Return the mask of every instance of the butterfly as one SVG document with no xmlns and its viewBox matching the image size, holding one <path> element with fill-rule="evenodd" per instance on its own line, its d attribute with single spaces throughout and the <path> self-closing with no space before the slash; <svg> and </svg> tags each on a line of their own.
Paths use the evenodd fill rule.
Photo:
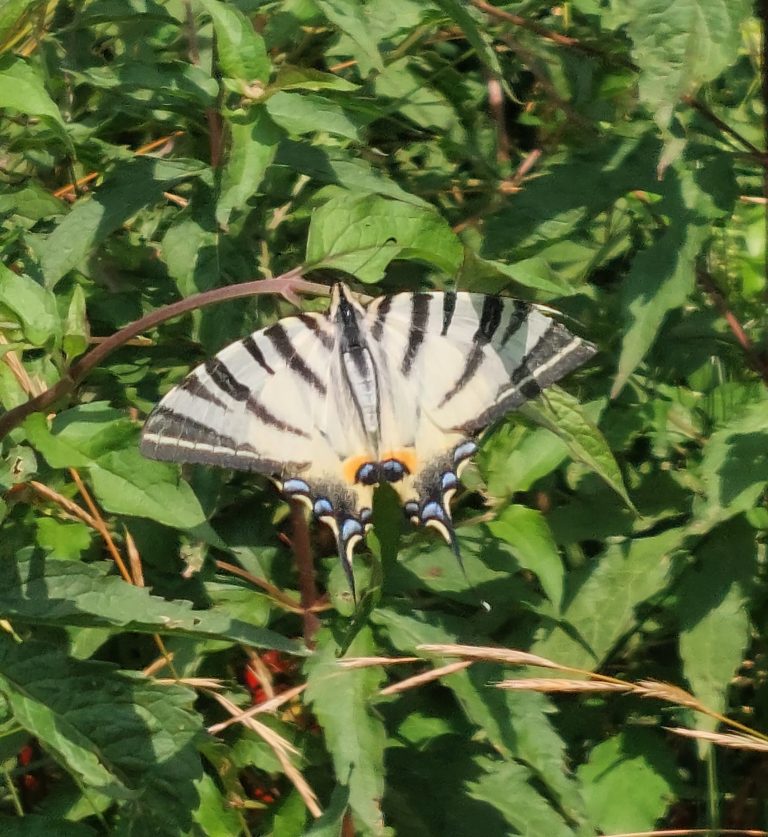
<svg viewBox="0 0 768 837">
<path fill-rule="evenodd" d="M 230 345 L 198 367 L 164 397 L 146 420 L 141 441 L 141 453 L 154 459 L 215 465 L 271 475 L 286 496 L 303 501 L 332 532 L 353 595 L 352 551 L 371 526 L 373 490 L 377 484 L 388 483 L 397 491 L 407 516 L 415 525 L 435 528 L 459 556 L 450 508 L 462 468 L 477 450 L 479 434 L 500 417 L 512 411 L 589 359 L 597 349 L 530 304 L 512 299 L 465 292 L 400 293 L 376 298 L 364 308 L 342 282 L 333 285 L 329 312 L 289 316 Z"/>
</svg>

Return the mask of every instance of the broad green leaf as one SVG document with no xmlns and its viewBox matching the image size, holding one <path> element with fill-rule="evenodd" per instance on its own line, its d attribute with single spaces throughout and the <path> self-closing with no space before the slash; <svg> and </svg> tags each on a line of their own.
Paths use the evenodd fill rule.
<svg viewBox="0 0 768 837">
<path fill-rule="evenodd" d="M 426 130 L 447 132 L 458 125 L 456 111 L 450 100 L 437 88 L 424 85 L 424 78 L 413 65 L 413 57 L 407 56 L 389 63 L 381 74 L 376 77 L 375 82 L 376 95 L 380 101 L 391 101 L 390 109 L 397 107 L 402 114 L 417 125 Z"/>
<path fill-rule="evenodd" d="M 715 529 L 696 550 L 696 564 L 681 577 L 680 585 L 685 594 L 678 607 L 681 626 L 679 641 L 680 656 L 683 663 L 683 672 L 693 694 L 706 706 L 718 713 L 726 712 L 726 697 L 734 675 L 740 666 L 751 640 L 751 623 L 748 609 L 750 592 L 758 571 L 758 557 L 754 531 L 745 521 L 736 519 Z M 717 728 L 717 721 L 707 715 L 694 713 L 697 728 L 712 732 Z"/>
<path fill-rule="evenodd" d="M 66 316 L 63 323 L 63 329 L 62 346 L 69 361 L 84 353 L 88 345 L 89 332 L 86 311 L 85 295 L 82 286 L 78 284 L 74 288 Z"/>
<path fill-rule="evenodd" d="M 478 455 L 478 463 L 487 482 L 489 492 L 493 497 L 502 498 L 509 497 L 516 492 L 529 490 L 535 482 L 553 471 L 568 457 L 569 448 L 564 435 L 555 434 L 556 423 L 548 421 L 545 428 L 527 431 L 511 420 L 497 430 L 493 429 L 484 442 Z M 595 425 L 606 403 L 602 400 L 580 405 L 580 415 L 586 416 L 587 428 Z M 537 407 L 536 418 L 544 416 Z"/>
<path fill-rule="evenodd" d="M 696 279 L 696 262 L 703 245 L 712 234 L 712 222 L 726 211 L 708 191 L 708 181 L 716 176 L 719 185 L 717 197 L 723 203 L 735 198 L 729 161 L 718 157 L 707 167 L 692 171 L 678 167 L 667 170 L 664 184 L 665 198 L 658 206 L 657 211 L 668 213 L 670 221 L 665 231 L 637 255 L 623 284 L 623 304 L 627 317 L 617 372 L 611 391 L 611 398 L 617 397 L 654 342 L 666 316 L 684 303 L 694 288 Z"/>
<path fill-rule="evenodd" d="M 703 484 L 704 498 L 694 501 L 695 519 L 691 526 L 692 532 L 703 533 L 716 524 L 751 508 L 762 494 L 768 481 L 768 400 L 763 400 L 750 407 L 712 435 L 708 441 L 698 470 Z"/>
<path fill-rule="evenodd" d="M 36 542 L 54 558 L 78 559 L 84 550 L 88 549 L 92 541 L 92 532 L 85 524 L 78 522 L 62 522 L 50 517 L 39 517 L 36 521 Z"/>
<path fill-rule="evenodd" d="M 379 668 L 346 669 L 340 666 L 336 655 L 338 648 L 329 631 L 319 633 L 316 652 L 306 663 L 307 679 L 306 696 L 324 732 L 325 740 L 333 761 L 337 784 L 347 786 L 349 793 L 349 804 L 357 825 L 357 833 L 370 834 L 385 834 L 380 804 L 386 786 L 383 765 L 385 734 L 382 722 L 372 711 L 368 703 L 380 687 L 383 675 Z M 367 656 L 377 652 L 371 631 L 368 627 L 358 633 L 345 656 Z"/>
<path fill-rule="evenodd" d="M 229 803 L 213 778 L 207 773 L 203 773 L 199 780 L 195 782 L 195 789 L 200 802 L 193 812 L 193 819 L 207 837 L 230 837 L 240 830 L 241 821 L 239 812 Z"/>
<path fill-rule="evenodd" d="M 384 67 L 383 61 L 374 37 L 368 23 L 365 7 L 355 0 L 315 0 L 316 4 L 330 21 L 342 31 L 347 34 L 357 47 L 359 51 L 354 55 L 360 66 L 361 75 L 366 76 L 373 69 L 381 71 Z"/>
<path fill-rule="evenodd" d="M 461 262 L 463 251 L 460 243 L 446 222 L 435 212 L 373 195 L 358 197 L 340 197 L 329 200 L 313 213 L 307 244 L 307 261 L 317 267 L 334 267 L 356 275 L 362 282 L 374 282 L 381 278 L 388 264 L 395 258 L 427 261 L 450 275 L 455 273 Z"/>
<path fill-rule="evenodd" d="M 92 402 L 63 411 L 56 416 L 50 424 L 42 414 L 33 414 L 25 421 L 24 426 L 27 437 L 34 447 L 43 455 L 50 466 L 54 468 L 83 467 L 104 454 L 136 443 L 136 429 L 134 423 L 129 420 L 122 411 L 114 409 L 105 402 Z"/>
<path fill-rule="evenodd" d="M 553 537 L 545 518 L 538 511 L 519 505 L 511 505 L 504 509 L 496 519 L 487 525 L 491 533 L 509 544 L 521 566 L 535 573 L 556 612 L 560 609 L 563 591 L 564 568 Z"/>
<path fill-rule="evenodd" d="M 29 559 L 20 557 L 17 561 L 5 560 L 0 564 L 0 572 L 3 582 L 0 592 L 0 610 L 8 619 L 33 625 L 67 626 L 76 625 L 100 626 L 145 633 L 166 633 L 201 638 L 219 639 L 296 654 L 304 653 L 300 645 L 274 632 L 231 617 L 224 609 L 197 610 L 187 601 L 171 601 L 151 595 L 147 589 L 128 584 L 114 574 L 110 563 L 87 564 L 80 561 Z"/>
<path fill-rule="evenodd" d="M 551 167 L 529 181 L 524 189 L 488 219 L 482 244 L 482 254 L 485 258 L 514 260 L 532 255 L 545 244 L 569 239 L 601 213 L 611 210 L 615 203 L 632 189 L 659 189 L 654 167 L 661 146 L 655 139 L 646 133 L 638 137 L 613 135 L 605 140 L 592 143 L 585 149 L 573 150 L 564 158 L 555 158 Z"/>
<path fill-rule="evenodd" d="M 357 91 L 360 87 L 338 75 L 323 72 L 313 68 L 284 65 L 279 69 L 276 77 L 270 86 L 270 90 L 286 90 L 299 89 L 315 91 L 329 89 L 345 92 Z"/>
<path fill-rule="evenodd" d="M 244 209 L 249 199 L 256 197 L 265 174 L 274 159 L 282 132 L 270 118 L 263 105 L 254 105 L 245 111 L 234 114 L 229 118 L 230 138 L 229 154 L 221 175 L 220 192 L 216 210 L 216 220 L 223 228 L 227 227 L 232 211 Z"/>
<path fill-rule="evenodd" d="M 668 130 L 674 111 L 684 96 L 692 94 L 704 83 L 713 80 L 734 61 L 734 57 L 741 44 L 741 29 L 752 8 L 746 0 L 681 0 L 672 4 L 661 0 L 632 0 L 624 5 L 623 13 L 627 22 L 627 30 L 633 44 L 633 59 L 640 69 L 639 96 L 663 132 Z"/>
<path fill-rule="evenodd" d="M 278 91 L 266 100 L 265 107 L 273 121 L 291 135 L 313 134 L 319 132 L 325 132 L 347 138 L 359 142 L 359 128 L 350 118 L 341 106 L 326 98 L 305 93 L 300 94 Z"/>
<path fill-rule="evenodd" d="M 286 141 L 281 143 L 275 162 L 289 167 L 322 183 L 337 184 L 352 193 L 363 194 L 376 194 L 396 199 L 430 211 L 434 211 L 430 204 L 415 195 L 408 193 L 393 180 L 381 174 L 366 161 L 334 149 L 328 150 L 298 142 Z"/>
<path fill-rule="evenodd" d="M 55 647 L 30 640 L 18 644 L 6 634 L 0 635 L 0 687 L 17 723 L 34 735 L 59 763 L 77 779 L 123 803 L 122 817 L 145 819 L 149 808 L 155 820 L 151 834 L 167 835 L 170 825 L 175 819 L 177 828 L 191 825 L 189 807 L 195 800 L 194 782 L 203 770 L 193 742 L 204 733 L 199 716 L 192 711 L 194 692 L 180 687 L 158 685 L 136 674 L 118 671 L 115 666 L 100 662 L 74 660 Z"/>
<path fill-rule="evenodd" d="M 529 837 L 573 837 L 574 831 L 562 818 L 548 800 L 537 791 L 531 783 L 533 777 L 530 771 L 520 764 L 508 761 L 481 759 L 480 764 L 483 771 L 478 778 L 467 785 L 470 797 L 484 801 L 493 806 L 516 831 Z"/>
<path fill-rule="evenodd" d="M 661 534 L 612 543 L 583 570 L 571 575 L 566 593 L 566 604 L 562 612 L 563 627 L 555 627 L 531 646 L 532 653 L 568 665 L 592 670 L 600 666 L 613 647 L 634 625 L 638 605 L 665 589 L 675 575 L 673 557 L 683 544 L 686 533 L 681 529 L 671 529 Z"/>
<path fill-rule="evenodd" d="M 236 6 L 216 0 L 199 0 L 211 17 L 216 35 L 218 61 L 225 76 L 239 80 L 247 85 L 257 80 L 263 82 L 268 81 L 271 68 L 271 63 L 267 54 L 263 38 L 257 33 L 249 20 Z"/>
<path fill-rule="evenodd" d="M 482 731 L 497 752 L 508 758 L 517 758 L 526 762 L 555 797 L 572 821 L 584 823 L 584 807 L 577 788 L 568 774 L 564 743 L 553 727 L 548 716 L 552 708 L 546 697 L 540 694 L 494 689 L 493 682 L 504 678 L 504 670 L 501 666 L 479 663 L 468 669 L 444 677 L 441 682 L 455 693 L 459 705 L 469 721 Z M 466 629 L 464 621 L 445 618 L 431 622 L 418 613 L 404 613 L 391 607 L 378 609 L 372 616 L 372 620 L 386 629 L 398 654 L 421 654 L 418 645 L 456 643 Z"/>
<path fill-rule="evenodd" d="M 34 346 L 44 346 L 58 343 L 60 337 L 61 325 L 56 306 L 56 301 L 50 291 L 43 287 L 28 276 L 17 274 L 0 264 L 0 320 L 11 318 L 18 323 L 25 338 Z"/>
<path fill-rule="evenodd" d="M 172 527 L 189 530 L 206 523 L 206 517 L 198 499 L 187 482 L 181 479 L 176 467 L 145 459 L 135 447 L 109 452 L 87 465 L 95 495 L 104 508 L 112 513 L 146 517 Z"/>
<path fill-rule="evenodd" d="M 565 442 L 574 458 L 582 462 L 590 468 L 634 510 L 633 505 L 626 490 L 621 472 L 612 451 L 605 438 L 579 401 L 558 386 L 547 388 L 541 399 L 526 405 L 522 412 L 548 428 Z M 599 402 L 598 412 L 602 412 L 605 402 Z"/>
<path fill-rule="evenodd" d="M 578 768 L 577 775 L 583 789 L 583 795 L 592 821 L 606 834 L 629 832 L 651 832 L 679 791 L 678 769 L 671 752 L 658 732 L 644 729 L 634 726 L 600 743 L 591 750 L 588 761 Z"/>
<path fill-rule="evenodd" d="M 20 57 L 8 54 L 0 57 L 0 109 L 8 108 L 18 112 L 43 119 L 51 126 L 67 145 L 71 147 L 71 141 L 67 132 L 66 125 L 57 106 L 46 91 L 43 80 L 32 65 Z"/>
<path fill-rule="evenodd" d="M 46 287 L 53 288 L 65 274 L 85 261 L 94 248 L 142 208 L 153 205 L 173 185 L 187 178 L 198 176 L 206 171 L 207 167 L 201 163 L 186 163 L 143 156 L 116 165 L 105 179 L 105 183 L 91 195 L 81 199 L 48 236 L 27 237 L 39 259 Z"/>
</svg>

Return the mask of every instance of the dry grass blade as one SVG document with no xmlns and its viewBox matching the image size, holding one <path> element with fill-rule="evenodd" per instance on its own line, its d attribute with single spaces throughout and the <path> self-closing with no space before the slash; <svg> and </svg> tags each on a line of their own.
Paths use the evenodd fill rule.
<svg viewBox="0 0 768 837">
<path fill-rule="evenodd" d="M 424 684 L 465 669 L 472 664 L 468 661 L 460 661 L 427 671 L 404 680 L 390 686 L 386 687 L 378 693 L 382 695 L 389 695 L 398 693 Z"/>
<path fill-rule="evenodd" d="M 224 688 L 224 682 L 216 678 L 194 677 L 185 678 L 157 678 L 154 682 L 164 685 L 180 685 L 192 688 L 207 689 L 215 690 Z"/>
<path fill-rule="evenodd" d="M 557 679 L 553 678 L 531 678 L 529 679 L 511 679 L 498 682 L 496 686 L 503 689 L 535 691 L 548 693 L 553 692 L 589 693 L 594 692 L 624 692 L 633 690 L 632 684 L 625 684 L 595 681 Z"/>
<path fill-rule="evenodd" d="M 467 659 L 493 661 L 516 665 L 530 665 L 566 671 L 573 670 L 545 658 L 526 652 L 516 650 L 491 647 L 445 644 L 426 644 L 417 646 L 417 650 L 444 656 L 459 656 Z"/>
<path fill-rule="evenodd" d="M 422 658 L 416 657 L 404 657 L 394 658 L 380 656 L 382 657 L 360 657 L 341 660 L 338 664 L 345 669 L 354 669 L 382 665 L 389 665 L 402 663 L 419 662 L 423 662 Z"/>
<path fill-rule="evenodd" d="M 678 705 L 692 708 L 705 714 L 709 714 L 709 709 L 692 695 L 681 688 L 667 683 L 651 680 L 641 680 L 633 687 L 632 691 L 645 697 L 651 697 L 667 701 Z"/>
<path fill-rule="evenodd" d="M 709 741 L 725 747 L 763 751 L 768 751 L 768 741 L 746 735 L 733 733 L 714 733 L 677 727 L 664 727 L 669 731 L 681 736 L 691 738 Z"/>
<path fill-rule="evenodd" d="M 301 773 L 290 760 L 289 753 L 297 755 L 300 753 L 288 741 L 265 725 L 252 717 L 243 717 L 238 719 L 263 739 L 272 749 L 280 763 L 283 771 L 292 783 L 302 798 L 308 810 L 316 817 L 320 817 L 322 813 L 316 794 Z M 214 692 L 208 692 L 209 696 L 216 700 L 222 707 L 234 717 L 242 714 L 237 706 L 225 697 Z"/>
<path fill-rule="evenodd" d="M 207 730 L 212 734 L 216 734 L 220 732 L 233 724 L 241 722 L 258 714 L 274 711 L 282 705 L 288 702 L 303 692 L 306 688 L 306 684 L 302 684 L 291 689 L 284 691 L 270 699 L 254 706 L 243 712 L 240 712 L 227 720 L 211 726 Z"/>
</svg>

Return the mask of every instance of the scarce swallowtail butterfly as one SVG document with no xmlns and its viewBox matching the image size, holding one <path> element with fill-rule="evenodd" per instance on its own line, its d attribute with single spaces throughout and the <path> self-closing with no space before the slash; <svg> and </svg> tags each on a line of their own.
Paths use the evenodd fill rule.
<svg viewBox="0 0 768 837">
<path fill-rule="evenodd" d="M 434 527 L 458 554 L 449 505 L 462 467 L 477 449 L 476 437 L 496 419 L 526 402 L 590 358 L 597 350 L 530 304 L 511 299 L 460 292 L 403 293 L 380 297 L 363 308 L 344 284 L 335 284 L 327 314 L 308 313 L 285 318 L 230 345 L 198 367 L 164 397 L 145 423 L 141 445 L 142 454 L 160 460 L 209 464 L 272 475 L 286 496 L 300 499 L 332 530 L 353 595 L 352 551 L 371 525 L 373 488 L 387 481 L 399 493 L 406 514 L 414 524 Z"/>
</svg>

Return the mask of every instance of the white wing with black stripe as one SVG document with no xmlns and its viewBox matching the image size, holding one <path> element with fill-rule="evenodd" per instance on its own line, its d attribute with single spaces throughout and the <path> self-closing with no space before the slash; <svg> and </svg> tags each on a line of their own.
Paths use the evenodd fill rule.
<svg viewBox="0 0 768 837">
<path fill-rule="evenodd" d="M 596 349 L 532 306 L 514 300 L 468 293 L 406 293 L 382 297 L 364 309 L 342 284 L 335 285 L 328 315 L 308 314 L 287 318 L 231 345 L 196 369 L 163 399 L 146 421 L 141 448 L 148 457 L 183 462 L 199 462 L 271 474 L 286 494 L 305 500 L 317 518 L 332 527 L 350 584 L 352 551 L 370 522 L 373 486 L 386 480 L 399 492 L 407 514 L 415 524 L 433 526 L 455 547 L 449 502 L 457 487 L 460 466 L 476 451 L 476 436 L 494 420 L 524 403 L 591 357 Z"/>
</svg>

